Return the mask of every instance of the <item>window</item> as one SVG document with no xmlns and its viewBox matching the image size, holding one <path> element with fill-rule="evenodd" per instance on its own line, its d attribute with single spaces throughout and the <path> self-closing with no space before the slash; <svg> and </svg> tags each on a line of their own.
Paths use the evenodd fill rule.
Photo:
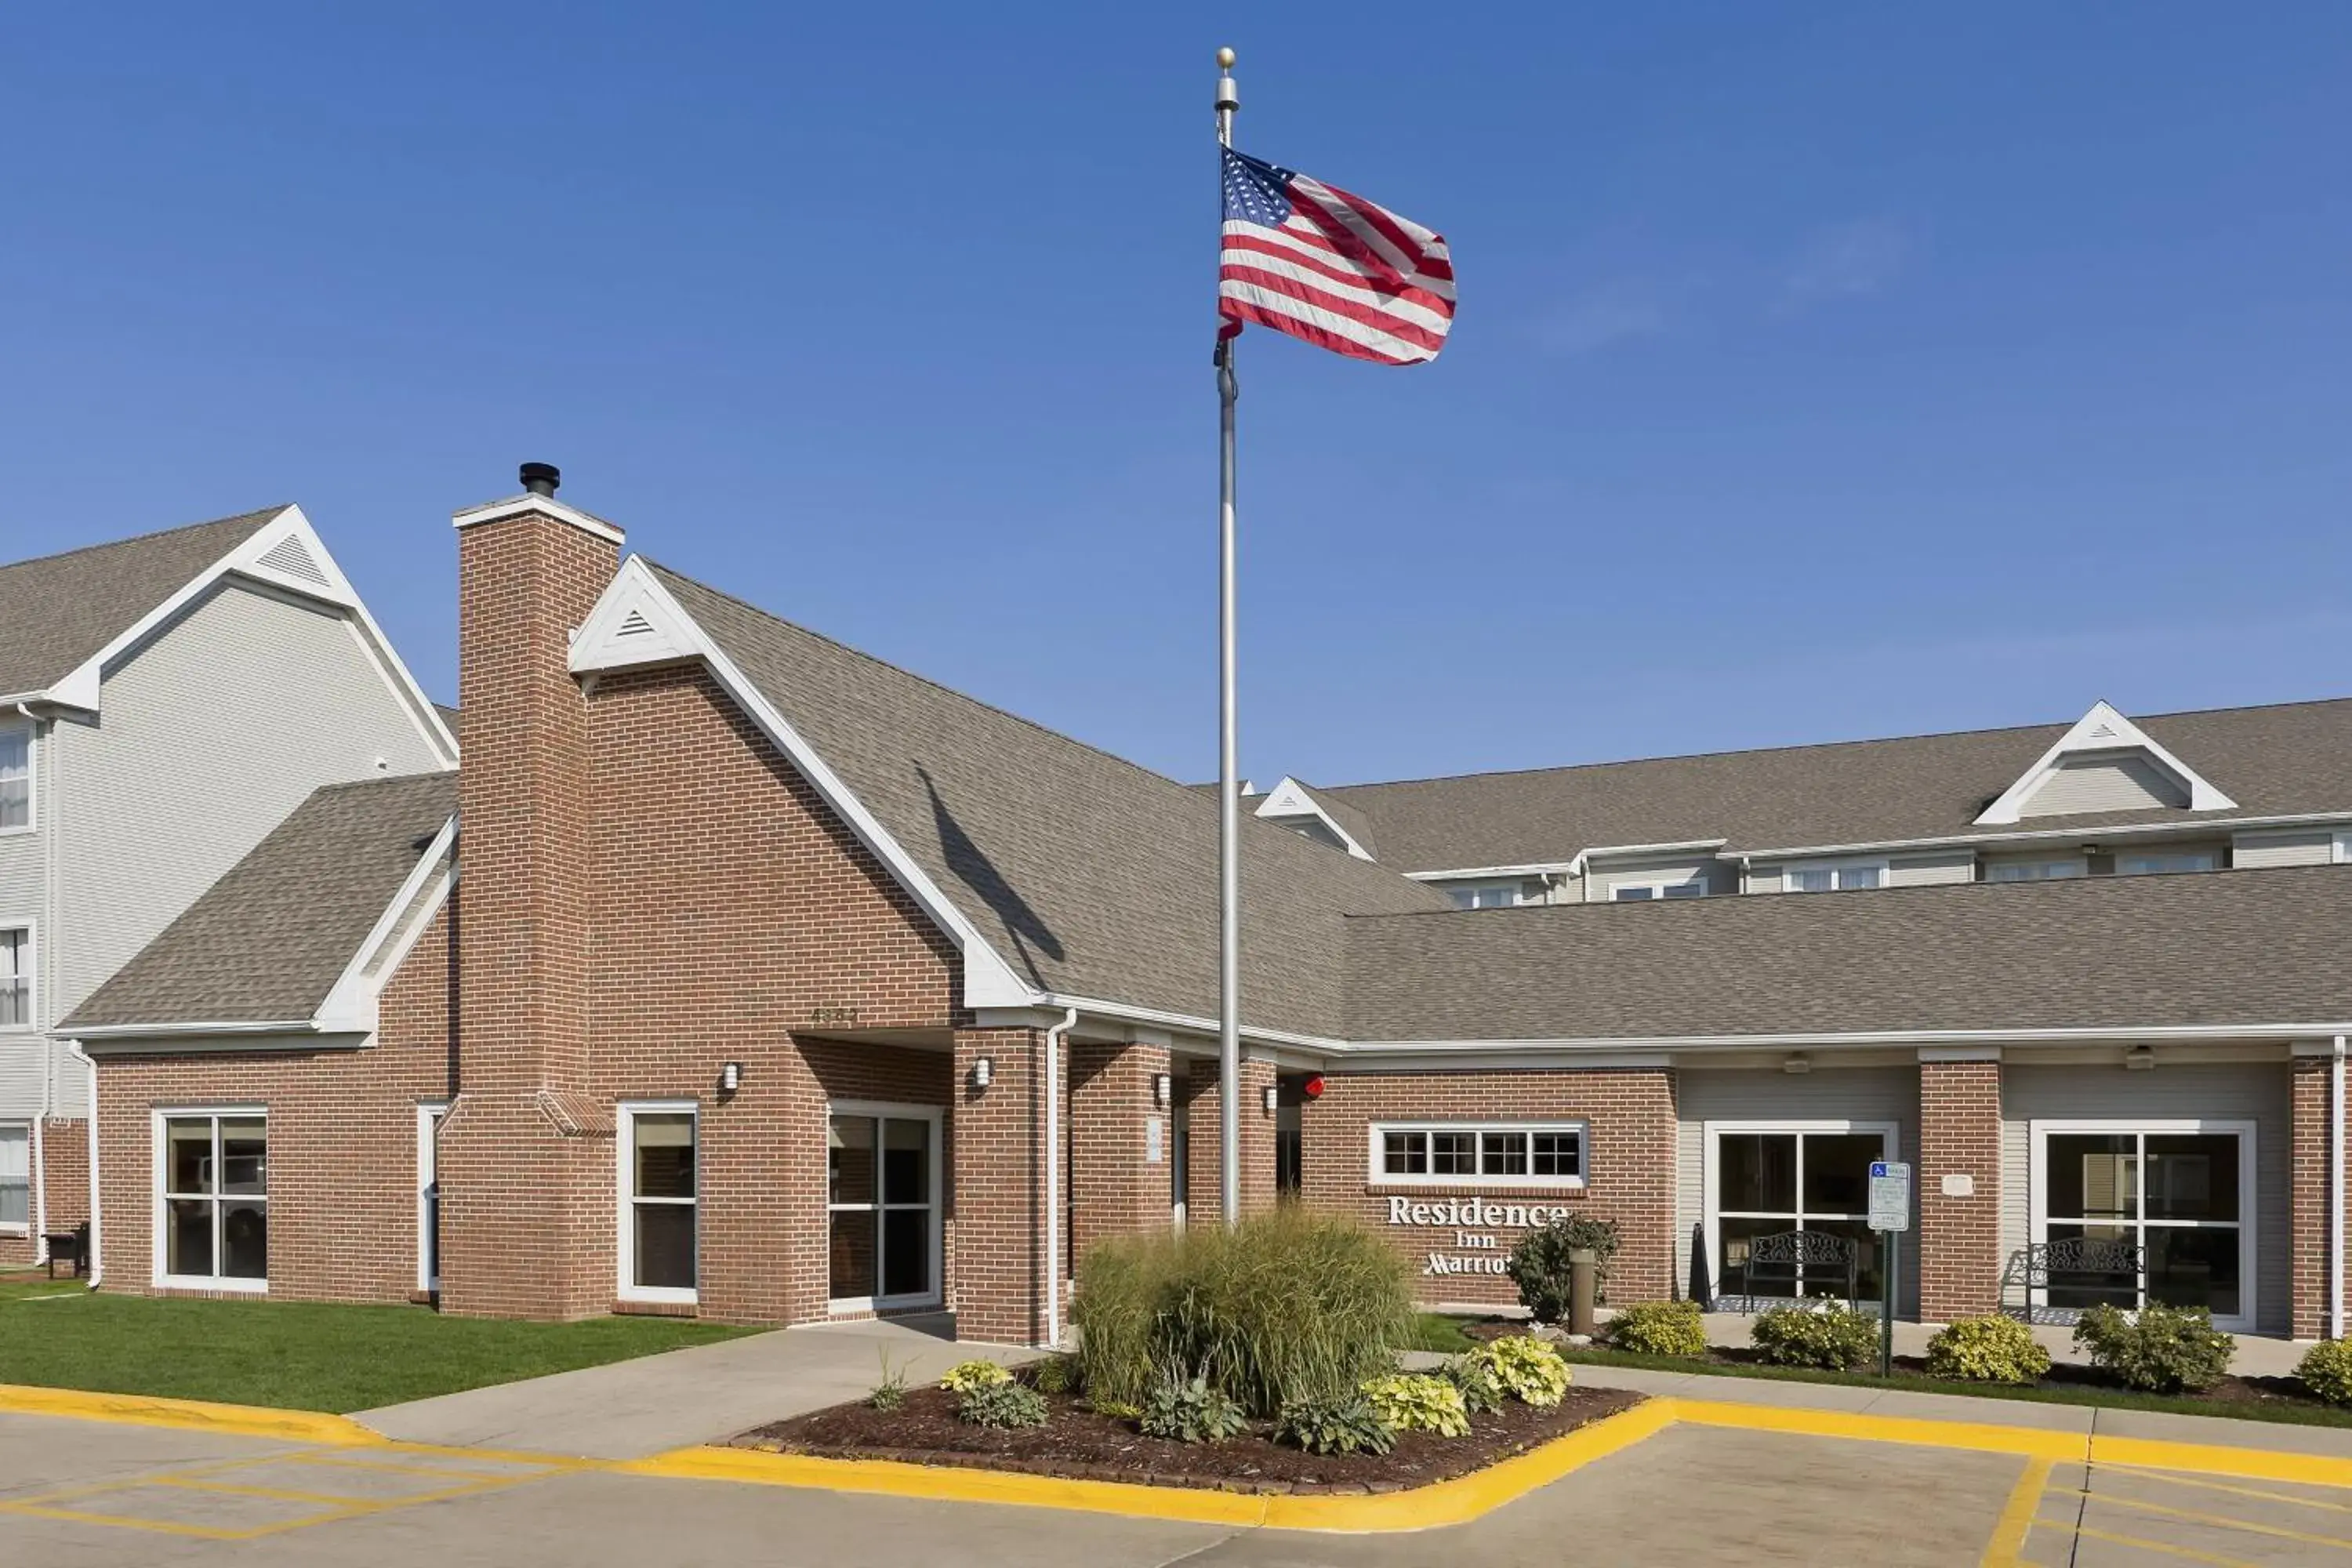
<svg viewBox="0 0 2352 1568">
<path fill-rule="evenodd" d="M 1794 1279 L 1783 1271 L 1749 1279 L 1748 1263 L 1755 1239 L 1794 1231 L 1822 1231 L 1847 1238 L 1856 1245 L 1856 1297 L 1866 1305 L 1884 1299 L 1880 1238 L 1867 1226 L 1869 1166 L 1874 1162 L 1895 1158 L 1894 1129 L 1886 1124 L 1843 1122 L 1709 1123 L 1705 1130 L 1708 1161 L 1706 1215 L 1715 1271 L 1712 1282 L 1717 1310 L 1753 1307 L 1767 1297 L 1843 1295 L 1847 1288 L 1844 1271 L 1804 1270 Z"/>
<path fill-rule="evenodd" d="M 2352 863 L 2352 830 L 2343 830 L 2335 835 L 2334 847 L 2334 858 L 2338 863 Z"/>
<path fill-rule="evenodd" d="M 1518 901 L 1517 883 L 1496 883 L 1454 887 L 1447 889 L 1455 908 L 1462 910 L 1476 910 L 1514 907 Z"/>
<path fill-rule="evenodd" d="M 1378 1184 L 1453 1184 L 1521 1187 L 1582 1187 L 1585 1184 L 1583 1163 L 1585 1126 L 1580 1122 L 1465 1124 L 1462 1123 L 1376 1124 L 1371 1128 L 1370 1181 Z"/>
<path fill-rule="evenodd" d="M 623 1300 L 691 1304 L 697 1301 L 697 1109 L 692 1101 L 624 1104 L 619 1110 L 620 1197 L 619 1295 Z"/>
<path fill-rule="evenodd" d="M 0 929 L 0 1029 L 31 1027 L 36 1024 L 32 987 L 35 952 L 29 928 Z"/>
<path fill-rule="evenodd" d="M 0 832 L 27 829 L 33 825 L 31 747 L 32 731 L 28 725 L 0 727 Z"/>
<path fill-rule="evenodd" d="M 26 1123 L 0 1125 L 0 1230 L 23 1231 L 29 1229 L 30 1204 L 30 1126 Z"/>
<path fill-rule="evenodd" d="M 2255 1188 L 2255 1128 L 2244 1121 L 2185 1121 L 2159 1122 L 2035 1122 L 2031 1125 L 2032 1224 L 2035 1241 L 2112 1241 L 2137 1250 L 2138 1271 L 2130 1268 L 2132 1253 L 2106 1260 L 2125 1267 L 2055 1274 L 2032 1304 L 2065 1318 L 2102 1302 L 2132 1310 L 2151 1300 L 2176 1306 L 2208 1308 L 2218 1325 L 2243 1331 L 2254 1321 L 2255 1237 L 2247 1218 Z"/>
<path fill-rule="evenodd" d="M 1706 884 L 1701 879 L 1686 880 L 1621 883 L 1614 887 L 1612 893 L 1612 901 L 1640 901 L 1705 897 L 1707 892 Z"/>
<path fill-rule="evenodd" d="M 439 1287 L 439 1194 L 437 1174 L 437 1137 L 449 1106 L 445 1102 L 426 1102 L 417 1107 L 417 1218 L 418 1257 L 417 1289 L 424 1293 L 436 1291 Z"/>
<path fill-rule="evenodd" d="M 1884 860 L 1828 863 L 1786 867 L 1783 874 L 1784 889 L 1793 892 L 1821 892 L 1879 888 L 1885 885 L 1888 865 Z"/>
<path fill-rule="evenodd" d="M 828 1123 L 828 1205 L 831 1305 L 842 1310 L 930 1304 L 940 1300 L 940 1113 L 933 1108 L 835 1104 Z"/>
<path fill-rule="evenodd" d="M 1986 880 L 1997 882 L 2010 882 L 2080 878 L 2084 874 L 2084 864 L 2079 858 L 2042 861 L 1991 863 L 1987 867 Z"/>
<path fill-rule="evenodd" d="M 157 1273 L 164 1285 L 221 1290 L 260 1291 L 267 1288 L 267 1114 L 258 1109 L 157 1113 L 158 1175 Z"/>
<path fill-rule="evenodd" d="M 2217 860 L 2213 851 L 2155 852 L 2119 856 L 2117 859 L 2117 872 L 2123 875 L 2135 875 L 2210 871 L 2216 868 Z"/>
</svg>

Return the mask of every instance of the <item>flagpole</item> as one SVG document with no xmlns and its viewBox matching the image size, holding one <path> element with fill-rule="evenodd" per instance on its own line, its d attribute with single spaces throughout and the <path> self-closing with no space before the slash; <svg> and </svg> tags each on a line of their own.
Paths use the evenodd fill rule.
<svg viewBox="0 0 2352 1568">
<path fill-rule="evenodd" d="M 1234 365 L 1234 339 L 1220 340 L 1215 359 L 1220 403 L 1221 583 L 1220 965 L 1220 1128 L 1222 1216 L 1228 1228 L 1237 1223 L 1241 1210 L 1240 1178 L 1241 1074 L 1240 1068 L 1239 795 L 1236 708 L 1235 486 L 1235 411 L 1237 386 Z M 1235 57 L 1230 47 L 1217 50 L 1216 126 L 1221 150 L 1231 145 L 1232 119 L 1239 101 L 1231 71 Z"/>
</svg>

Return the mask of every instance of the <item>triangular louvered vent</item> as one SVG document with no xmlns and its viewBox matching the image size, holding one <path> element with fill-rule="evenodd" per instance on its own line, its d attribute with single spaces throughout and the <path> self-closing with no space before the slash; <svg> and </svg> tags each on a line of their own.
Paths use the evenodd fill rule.
<svg viewBox="0 0 2352 1568">
<path fill-rule="evenodd" d="M 2095 740 L 2105 740 L 2116 738 L 2117 732 L 2111 724 L 2101 723 L 2089 731 L 2087 738 Z"/>
<path fill-rule="evenodd" d="M 632 609 L 616 629 L 614 635 L 617 640 L 654 635 L 656 629 L 640 610 Z"/>
<path fill-rule="evenodd" d="M 280 574 L 323 587 L 331 585 L 329 579 L 298 537 L 289 536 L 257 558 L 257 564 Z"/>
</svg>

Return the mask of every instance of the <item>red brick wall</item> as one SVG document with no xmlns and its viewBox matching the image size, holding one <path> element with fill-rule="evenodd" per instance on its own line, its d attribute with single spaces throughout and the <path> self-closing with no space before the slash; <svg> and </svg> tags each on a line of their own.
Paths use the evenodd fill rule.
<svg viewBox="0 0 2352 1568">
<path fill-rule="evenodd" d="M 1188 1077 L 1178 1084 L 1188 1115 L 1187 1223 L 1216 1222 L 1223 1216 L 1221 1091 L 1219 1064 L 1213 1058 L 1190 1058 Z M 1270 1062 L 1244 1058 L 1241 1064 L 1242 1097 L 1239 1118 L 1241 1199 L 1243 1213 L 1257 1213 L 1272 1207 L 1276 1198 L 1276 1116 L 1265 1109 L 1265 1090 L 1276 1082 L 1276 1068 Z"/>
<path fill-rule="evenodd" d="M 1919 1226 L 1920 1319 L 1937 1323 L 1996 1310 L 2002 1263 L 2000 1249 L 2000 1065 L 1990 1062 L 1923 1062 L 1920 1067 L 1920 1148 L 1916 1182 Z M 1966 1175 L 1974 1184 L 1971 1196 L 1947 1196 L 1941 1188 L 1947 1174 Z"/>
<path fill-rule="evenodd" d="M 1043 1217 L 1038 1209 L 1042 1115 L 1039 1032 L 1028 1029 L 961 1029 L 955 1032 L 954 1091 L 956 1095 L 952 1212 L 955 1237 L 950 1284 L 961 1337 L 1020 1343 L 1038 1342 L 1045 1334 L 1042 1282 Z M 984 1090 L 974 1086 L 974 1065 L 982 1057 L 991 1062 L 991 1083 Z"/>
<path fill-rule="evenodd" d="M 1455 1246 L 1457 1229 L 1495 1236 L 1498 1256 L 1506 1255 L 1519 1234 L 1489 1226 L 1388 1225 L 1391 1196 L 1432 1203 L 1475 1195 L 1482 1204 L 1562 1205 L 1618 1222 L 1622 1237 L 1607 1290 L 1614 1306 L 1673 1296 L 1675 1117 L 1672 1074 L 1663 1068 L 1565 1071 L 1326 1075 L 1326 1093 L 1303 1110 L 1304 1200 L 1318 1207 L 1358 1214 L 1423 1270 L 1430 1254 L 1475 1258 L 1486 1255 Z M 1374 1121 L 1583 1120 L 1587 1124 L 1587 1188 L 1580 1193 L 1535 1187 L 1511 1189 L 1477 1185 L 1409 1186 L 1368 1181 L 1369 1129 Z M 1418 1281 L 1423 1300 L 1516 1305 L 1517 1289 L 1499 1273 L 1423 1274 Z"/>
<path fill-rule="evenodd" d="M 1072 1215 L 1066 1252 L 1065 1279 L 1093 1243 L 1110 1237 L 1167 1227 L 1171 1222 L 1172 1110 L 1154 1103 L 1154 1079 L 1171 1071 L 1169 1051 L 1162 1047 L 1075 1042 L 1069 1048 L 1067 1195 Z M 1160 1122 L 1160 1161 L 1148 1160 L 1148 1122 Z"/>
<path fill-rule="evenodd" d="M 258 1104 L 268 1110 L 268 1283 L 274 1299 L 403 1302 L 415 1291 L 418 1252 L 416 1107 L 447 1096 L 453 1040 L 447 1001 L 453 908 L 443 909 L 385 988 L 377 1045 L 359 1051 L 100 1057 L 99 1103 L 102 1193 L 101 1244 L 107 1289 L 145 1293 L 152 1289 L 154 1110 Z"/>
<path fill-rule="evenodd" d="M 2329 1265 L 2328 1183 L 2330 1062 L 2326 1058 L 2299 1058 L 2292 1063 L 2292 1335 L 2297 1338 L 2316 1338 L 2326 1334 Z"/>
</svg>

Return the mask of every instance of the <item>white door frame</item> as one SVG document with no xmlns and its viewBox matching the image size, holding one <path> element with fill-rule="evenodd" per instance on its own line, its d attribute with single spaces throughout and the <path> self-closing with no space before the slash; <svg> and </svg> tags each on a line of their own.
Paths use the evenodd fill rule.
<svg viewBox="0 0 2352 1568">
<path fill-rule="evenodd" d="M 439 1289 L 436 1217 L 427 1198 L 427 1191 L 437 1187 L 437 1125 L 451 1107 L 448 1100 L 420 1101 L 416 1108 L 417 1152 L 416 1170 L 416 1276 L 418 1291 L 428 1294 Z"/>
<path fill-rule="evenodd" d="M 828 1311 L 835 1313 L 877 1312 L 939 1307 L 944 1300 L 943 1169 L 946 1157 L 942 1136 L 944 1107 L 862 1100 L 837 1100 L 826 1106 L 826 1128 L 829 1140 L 831 1118 L 836 1115 L 925 1121 L 929 1126 L 929 1252 L 932 1264 L 932 1287 L 928 1292 L 911 1295 L 828 1298 Z M 883 1259 L 882 1216 L 885 1211 L 880 1164 L 884 1132 L 877 1126 L 876 1198 L 870 1208 L 876 1216 L 876 1281 L 878 1288 Z M 830 1270 L 830 1220 L 835 1209 L 829 1193 L 825 1205 L 827 1262 Z M 866 1208 L 870 1205 L 841 1205 L 845 1209 Z"/>
<path fill-rule="evenodd" d="M 1877 1134 L 1882 1138 L 1882 1159 L 1900 1161 L 1900 1131 L 1898 1122 L 1845 1119 L 1746 1119 L 1702 1122 L 1702 1212 L 1709 1280 L 1717 1300 L 1729 1300 L 1719 1277 L 1721 1257 L 1718 1135 L 1763 1133 Z M 1801 1163 L 1798 1170 L 1797 1215 L 1803 1214 Z M 1899 1316 L 1902 1282 L 1896 1281 Z"/>
<path fill-rule="evenodd" d="M 2095 1135 L 2137 1134 L 2141 1136 L 2187 1134 L 2235 1135 L 2239 1140 L 2239 1258 L 2242 1310 L 2236 1317 L 2214 1317 L 2215 1327 L 2235 1332 L 2255 1332 L 2259 1255 L 2258 1122 L 2245 1119 L 2124 1118 L 2032 1120 L 2029 1121 L 2029 1244 L 2047 1241 L 2047 1140 L 2053 1134 Z M 2037 1289 L 2028 1295 L 2032 1310 L 2046 1310 L 2047 1289 Z M 2193 1222 L 2158 1222 L 2158 1228 L 2193 1228 Z M 2147 1223 L 2142 1216 L 2130 1223 L 2143 1235 Z M 2139 1215 L 2146 1215 L 2144 1184 L 2139 1199 Z"/>
</svg>

